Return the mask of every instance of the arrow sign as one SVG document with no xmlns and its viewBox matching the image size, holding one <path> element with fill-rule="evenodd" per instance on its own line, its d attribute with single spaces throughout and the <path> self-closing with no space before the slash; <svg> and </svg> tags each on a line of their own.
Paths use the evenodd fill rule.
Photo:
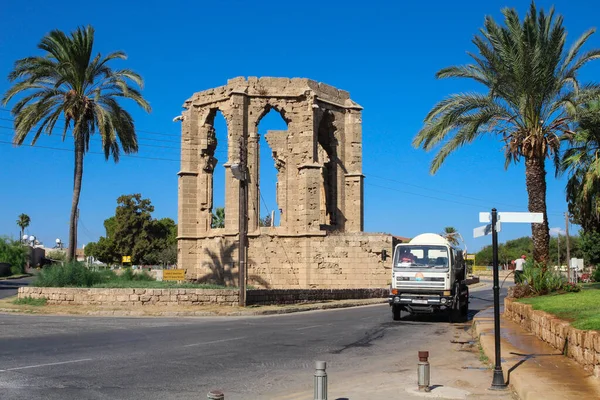
<svg viewBox="0 0 600 400">
<path fill-rule="evenodd" d="M 543 213 L 518 212 L 498 212 L 498 219 L 503 222 L 526 223 L 543 223 L 544 219 L 543 218 Z"/>
<path fill-rule="evenodd" d="M 473 232 L 473 237 L 475 238 L 488 235 L 492 233 L 492 226 L 493 225 L 490 224 L 483 226 L 474 229 Z M 499 232 L 501 231 L 501 224 L 499 220 L 496 224 L 496 231 Z"/>
</svg>

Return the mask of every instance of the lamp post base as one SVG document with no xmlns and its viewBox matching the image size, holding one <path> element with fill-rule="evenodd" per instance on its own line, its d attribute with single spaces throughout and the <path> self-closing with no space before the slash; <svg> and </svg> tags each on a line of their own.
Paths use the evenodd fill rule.
<svg viewBox="0 0 600 400">
<path fill-rule="evenodd" d="M 494 370 L 493 381 L 491 387 L 488 389 L 493 390 L 506 390 L 507 386 L 504 380 L 502 368 L 495 368 Z"/>
</svg>

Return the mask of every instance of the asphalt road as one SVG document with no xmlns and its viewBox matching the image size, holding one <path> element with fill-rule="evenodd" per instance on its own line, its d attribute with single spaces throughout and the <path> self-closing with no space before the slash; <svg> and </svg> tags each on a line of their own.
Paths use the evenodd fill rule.
<svg viewBox="0 0 600 400">
<path fill-rule="evenodd" d="M 27 278 L 14 279 L 0 280 L 0 299 L 3 298 L 12 296 L 16 295 L 19 287 L 26 286 L 35 278 L 33 277 L 25 277 Z"/>
<path fill-rule="evenodd" d="M 226 392 L 226 400 L 282 398 L 284 394 L 311 387 L 315 360 L 328 361 L 328 374 L 349 375 L 353 370 L 364 374 L 386 367 L 391 357 L 411 360 L 409 371 L 414 374 L 415 349 L 440 346 L 436 341 L 453 327 L 445 321 L 422 317 L 393 322 L 388 304 L 363 307 L 260 317 L 178 318 L 118 318 L 0 315 L 0 399 L 184 399 L 205 398 L 209 390 L 218 388 Z M 490 287 L 471 293 L 471 315 L 492 305 L 492 292 Z"/>
</svg>

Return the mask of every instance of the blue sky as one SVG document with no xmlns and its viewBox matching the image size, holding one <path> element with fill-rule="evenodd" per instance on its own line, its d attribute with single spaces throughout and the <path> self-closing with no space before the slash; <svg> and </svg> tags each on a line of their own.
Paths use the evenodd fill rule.
<svg viewBox="0 0 600 400">
<path fill-rule="evenodd" d="M 140 193 L 155 205 L 155 217 L 177 218 L 177 181 L 180 125 L 171 121 L 181 110 L 181 104 L 195 92 L 225 84 L 228 79 L 238 76 L 307 77 L 349 91 L 353 99 L 363 106 L 363 171 L 365 175 L 365 230 L 407 236 L 440 231 L 446 226 L 455 226 L 465 237 L 470 251 L 490 243 L 490 238 L 472 239 L 472 229 L 479 226 L 478 213 L 495 207 L 502 211 L 527 211 L 527 197 L 523 165 L 513 165 L 505 172 L 502 145 L 495 137 L 485 137 L 453 154 L 434 177 L 428 171 L 433 154 L 412 148 L 410 144 L 431 106 L 451 93 L 477 89 L 472 83 L 456 80 L 435 80 L 434 73 L 442 67 L 470 62 L 466 52 L 475 50 L 471 42 L 488 14 L 500 21 L 503 6 L 515 7 L 523 16 L 530 2 L 513 0 L 401 2 L 385 1 L 309 1 L 297 2 L 245 1 L 183 2 L 145 1 L 143 6 L 107 0 L 101 3 L 29 1 L 20 3 L 3 0 L 0 30 L 0 93 L 8 88 L 6 77 L 16 59 L 35 54 L 38 41 L 53 28 L 70 31 L 80 25 L 91 24 L 96 28 L 96 50 L 102 53 L 123 49 L 130 58 L 119 65 L 135 69 L 147 81 L 143 93 L 153 107 L 151 115 L 131 106 L 139 131 L 140 151 L 136 157 L 124 157 L 117 165 L 96 154 L 86 155 L 80 208 L 79 247 L 104 235 L 103 220 L 113 215 L 118 195 Z M 36 148 L 11 146 L 11 114 L 0 108 L 0 177 L 3 189 L 0 195 L 0 234 L 17 236 L 16 218 L 21 212 L 29 215 L 32 221 L 28 231 L 48 245 L 56 238 L 67 239 L 72 190 L 73 155 L 70 143 L 62 143 L 58 135 L 40 138 Z M 564 16 L 569 44 L 589 28 L 596 26 L 600 5 L 586 0 L 538 1 L 540 7 L 554 6 Z M 565 227 L 564 178 L 556 179 L 549 164 L 547 199 L 550 227 Z M 272 161 L 262 162 L 264 202 L 261 211 L 275 208 Z M 504 224 L 499 241 L 531 234 L 529 224 Z M 285 124 L 276 113 L 270 113 L 259 125 L 260 134 L 269 129 L 285 129 Z M 581 79 L 587 82 L 599 74 L 600 62 L 594 62 L 582 70 Z M 589 39 L 587 49 L 600 47 L 600 33 Z M 222 203 L 222 185 L 216 184 L 215 204 Z M 218 138 L 226 134 L 222 120 L 216 124 Z M 99 142 L 92 142 L 92 152 L 100 152 Z M 269 151 L 263 145 L 264 161 Z"/>
</svg>

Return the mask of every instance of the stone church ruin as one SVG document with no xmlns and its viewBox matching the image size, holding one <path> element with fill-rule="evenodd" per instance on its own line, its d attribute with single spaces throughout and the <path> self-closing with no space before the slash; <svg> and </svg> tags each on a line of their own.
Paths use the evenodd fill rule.
<svg viewBox="0 0 600 400">
<path fill-rule="evenodd" d="M 184 103 L 182 126 L 182 148 L 178 192 L 178 265 L 185 270 L 187 279 L 237 285 L 237 266 L 238 221 L 240 213 L 239 181 L 235 179 L 232 166 L 240 162 L 241 151 L 246 159 L 248 171 L 247 207 L 248 245 L 248 285 L 267 288 L 371 288 L 389 286 L 389 274 L 381 254 L 384 249 L 391 255 L 392 235 L 363 233 L 364 217 L 363 192 L 361 107 L 350 98 L 348 92 L 307 79 L 239 77 L 228 81 L 227 85 L 196 93 Z M 277 171 L 276 193 L 279 225 L 264 227 L 259 225 L 260 185 L 259 162 L 273 163 Z M 271 109 L 277 111 L 288 125 L 286 130 L 268 131 L 265 138 L 272 155 L 272 160 L 260 160 L 258 124 Z M 223 228 L 211 228 L 212 215 L 216 207 L 213 201 L 213 186 L 225 184 L 225 223 Z M 213 122 L 218 111 L 224 116 L 227 126 L 227 143 L 218 143 Z M 215 168 L 225 168 L 225 182 L 214 181 Z M 216 149 L 227 147 L 227 154 L 216 158 Z"/>
</svg>

